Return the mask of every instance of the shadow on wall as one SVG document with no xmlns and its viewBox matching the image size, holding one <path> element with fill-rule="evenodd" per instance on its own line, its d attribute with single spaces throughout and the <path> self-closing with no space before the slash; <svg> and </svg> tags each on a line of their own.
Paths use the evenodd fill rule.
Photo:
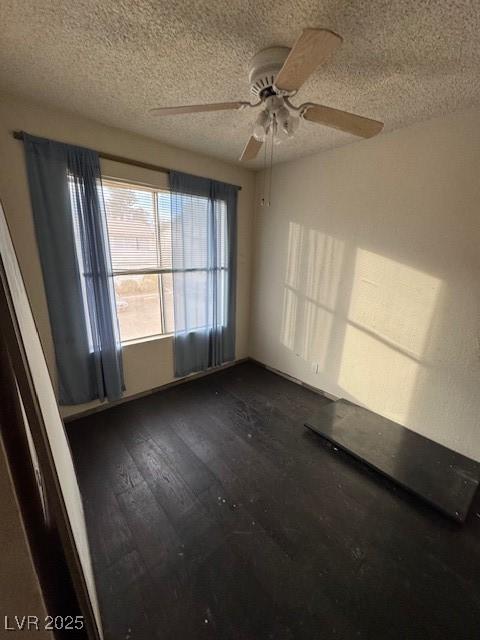
<svg viewBox="0 0 480 640">
<path fill-rule="evenodd" d="M 288 226 L 288 249 L 283 288 L 283 305 L 280 327 L 280 342 L 283 347 L 292 352 L 317 374 L 315 385 L 337 396 L 346 398 L 447 445 L 467 453 L 466 444 L 460 434 L 455 434 L 455 421 L 460 418 L 462 424 L 475 424 L 471 399 L 479 382 L 467 375 L 464 358 L 473 359 L 476 354 L 458 354 L 458 368 L 452 371 L 451 351 L 462 340 L 455 334 L 455 310 L 451 308 L 448 285 L 437 276 L 291 220 Z M 459 294 L 457 290 L 453 298 L 458 305 Z"/>
</svg>

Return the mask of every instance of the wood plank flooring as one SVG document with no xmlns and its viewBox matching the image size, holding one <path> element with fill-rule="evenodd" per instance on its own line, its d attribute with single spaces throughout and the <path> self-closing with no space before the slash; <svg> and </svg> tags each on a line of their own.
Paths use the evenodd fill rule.
<svg viewBox="0 0 480 640">
<path fill-rule="evenodd" d="M 302 425 L 310 413 L 328 400 L 250 362 L 72 422 L 67 426 L 85 508 L 100 602 L 107 640 L 184 640 L 221 639 L 230 640 L 391 639 L 473 639 L 480 635 L 480 505 L 478 496 L 465 526 L 457 525 L 340 452 L 326 446 Z"/>
</svg>

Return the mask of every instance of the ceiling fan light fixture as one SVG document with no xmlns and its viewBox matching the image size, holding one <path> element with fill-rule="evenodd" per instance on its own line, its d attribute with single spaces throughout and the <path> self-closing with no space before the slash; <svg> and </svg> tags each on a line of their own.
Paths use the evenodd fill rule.
<svg viewBox="0 0 480 640">
<path fill-rule="evenodd" d="M 287 137 L 292 137 L 298 129 L 299 123 L 299 118 L 292 114 L 288 108 L 284 105 L 276 112 L 276 118 L 278 125 L 277 134 L 283 133 Z"/>
<path fill-rule="evenodd" d="M 253 129 L 253 136 L 256 140 L 260 142 L 265 142 L 268 131 L 270 122 L 270 114 L 266 110 L 262 110 L 258 115 L 255 121 Z"/>
<path fill-rule="evenodd" d="M 292 137 L 296 132 L 298 128 L 300 123 L 300 119 L 296 116 L 290 114 L 290 115 L 287 121 L 283 123 L 283 129 L 288 137 Z"/>
<path fill-rule="evenodd" d="M 287 135 L 283 128 L 284 127 L 279 126 L 279 124 L 276 120 L 275 124 L 274 129 L 273 141 L 275 145 L 278 145 L 282 143 L 287 140 Z"/>
</svg>

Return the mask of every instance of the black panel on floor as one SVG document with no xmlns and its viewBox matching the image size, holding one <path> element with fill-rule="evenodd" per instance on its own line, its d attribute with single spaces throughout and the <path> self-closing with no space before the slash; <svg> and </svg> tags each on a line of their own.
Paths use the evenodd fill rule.
<svg viewBox="0 0 480 640">
<path fill-rule="evenodd" d="M 335 445 L 426 501 L 447 515 L 460 522 L 464 521 L 479 485 L 480 473 L 480 464 L 472 460 L 375 413 L 345 400 L 339 400 L 318 411 L 306 421 L 305 425 Z"/>
<path fill-rule="evenodd" d="M 430 639 L 469 640 L 478 636 L 480 615 L 480 503 L 472 510 L 463 528 L 382 478 L 372 483 L 373 470 L 350 464 L 339 450 L 334 456 L 303 423 L 327 399 L 251 363 L 247 363 L 116 407 L 71 423 L 68 428 L 86 513 L 106 640 L 231 640 Z"/>
</svg>

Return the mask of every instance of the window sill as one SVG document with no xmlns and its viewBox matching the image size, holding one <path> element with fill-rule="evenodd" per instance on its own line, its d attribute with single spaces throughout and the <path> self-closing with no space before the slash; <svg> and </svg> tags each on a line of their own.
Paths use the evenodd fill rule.
<svg viewBox="0 0 480 640">
<path fill-rule="evenodd" d="M 121 342 L 122 349 L 127 348 L 134 345 L 147 342 L 160 341 L 165 339 L 169 339 L 173 338 L 173 333 L 169 333 L 167 334 L 160 334 L 129 340 Z"/>
</svg>

